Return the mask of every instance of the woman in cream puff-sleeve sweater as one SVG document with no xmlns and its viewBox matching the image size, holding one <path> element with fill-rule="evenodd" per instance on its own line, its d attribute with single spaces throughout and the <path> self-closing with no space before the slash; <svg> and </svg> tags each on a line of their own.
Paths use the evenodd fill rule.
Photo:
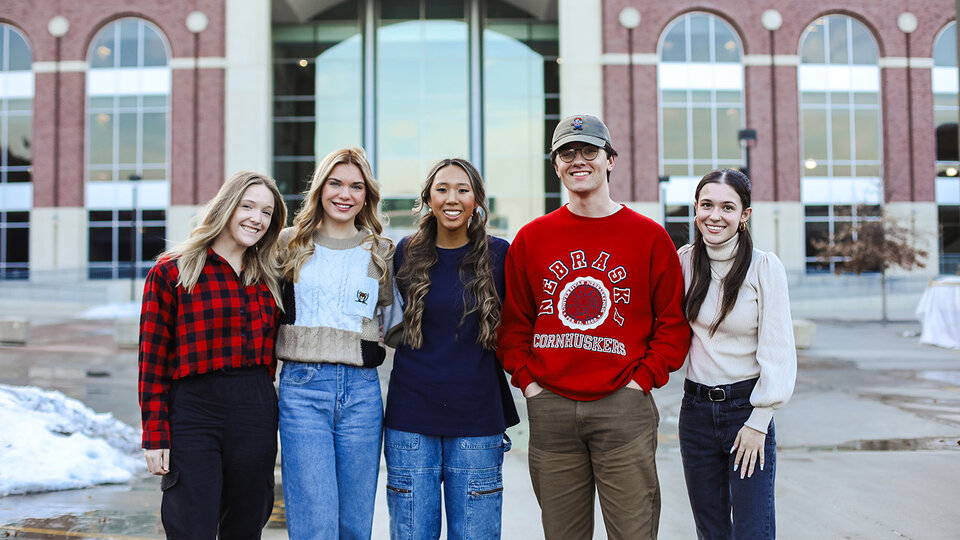
<svg viewBox="0 0 960 540">
<path fill-rule="evenodd" d="M 776 451 L 773 412 L 788 401 L 794 389 L 797 364 L 785 269 L 775 254 L 754 249 L 747 224 L 750 214 L 750 180 L 738 170 L 722 169 L 707 174 L 696 188 L 695 242 L 678 250 L 685 283 L 685 313 L 693 330 L 679 421 L 680 446 L 688 492 L 699 539 L 776 539 L 774 493 Z"/>
<path fill-rule="evenodd" d="M 775 254 L 753 249 L 751 263 L 735 304 L 713 336 L 709 335 L 711 322 L 715 320 L 720 306 L 720 282 L 732 265 L 739 237 L 735 236 L 722 245 L 706 245 L 713 279 L 697 319 L 690 322 L 693 334 L 687 365 L 687 379 L 712 387 L 750 379 L 758 379 L 750 395 L 753 410 L 744 424 L 766 434 L 775 410 L 785 404 L 793 392 L 796 373 L 796 354 L 785 269 Z M 687 288 L 690 284 L 692 245 L 687 245 L 678 250 Z"/>
</svg>

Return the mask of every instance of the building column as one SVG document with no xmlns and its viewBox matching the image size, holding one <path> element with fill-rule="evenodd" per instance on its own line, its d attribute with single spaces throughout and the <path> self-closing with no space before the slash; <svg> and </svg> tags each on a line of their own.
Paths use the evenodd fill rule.
<svg viewBox="0 0 960 540">
<path fill-rule="evenodd" d="M 250 170 L 262 173 L 272 172 L 272 83 L 271 2 L 267 0 L 226 0 L 226 43 L 224 168 L 222 181 L 238 170 Z"/>
</svg>

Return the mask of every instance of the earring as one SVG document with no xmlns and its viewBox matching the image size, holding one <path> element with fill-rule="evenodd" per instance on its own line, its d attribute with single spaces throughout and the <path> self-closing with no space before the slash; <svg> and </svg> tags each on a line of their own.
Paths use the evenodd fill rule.
<svg viewBox="0 0 960 540">
<path fill-rule="evenodd" d="M 746 229 L 746 222 L 744 221 L 740 222 L 740 223 L 738 228 L 740 232 L 744 232 Z"/>
</svg>

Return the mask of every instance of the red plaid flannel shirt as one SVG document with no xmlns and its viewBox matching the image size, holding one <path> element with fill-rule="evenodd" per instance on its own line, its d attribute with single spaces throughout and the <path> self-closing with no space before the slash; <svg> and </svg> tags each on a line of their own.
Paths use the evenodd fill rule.
<svg viewBox="0 0 960 540">
<path fill-rule="evenodd" d="M 177 285 L 179 272 L 175 260 L 161 259 L 148 273 L 145 284 L 140 325 L 139 364 L 139 394 L 143 432 L 142 446 L 147 449 L 170 448 L 170 431 L 168 417 L 168 396 L 172 381 L 188 376 L 202 374 L 225 368 L 234 368 L 265 365 L 274 376 L 276 368 L 274 347 L 279 318 L 279 311 L 268 287 L 262 283 L 245 287 L 230 265 L 213 251 L 209 249 L 206 263 L 192 294 Z"/>
</svg>

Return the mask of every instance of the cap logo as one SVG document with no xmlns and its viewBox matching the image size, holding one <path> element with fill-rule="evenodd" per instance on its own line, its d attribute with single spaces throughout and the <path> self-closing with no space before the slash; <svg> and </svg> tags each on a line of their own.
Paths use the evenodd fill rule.
<svg viewBox="0 0 960 540">
<path fill-rule="evenodd" d="M 572 126 L 573 130 L 578 130 L 582 131 L 583 129 L 583 121 L 581 117 L 575 117 L 572 123 Z"/>
</svg>

